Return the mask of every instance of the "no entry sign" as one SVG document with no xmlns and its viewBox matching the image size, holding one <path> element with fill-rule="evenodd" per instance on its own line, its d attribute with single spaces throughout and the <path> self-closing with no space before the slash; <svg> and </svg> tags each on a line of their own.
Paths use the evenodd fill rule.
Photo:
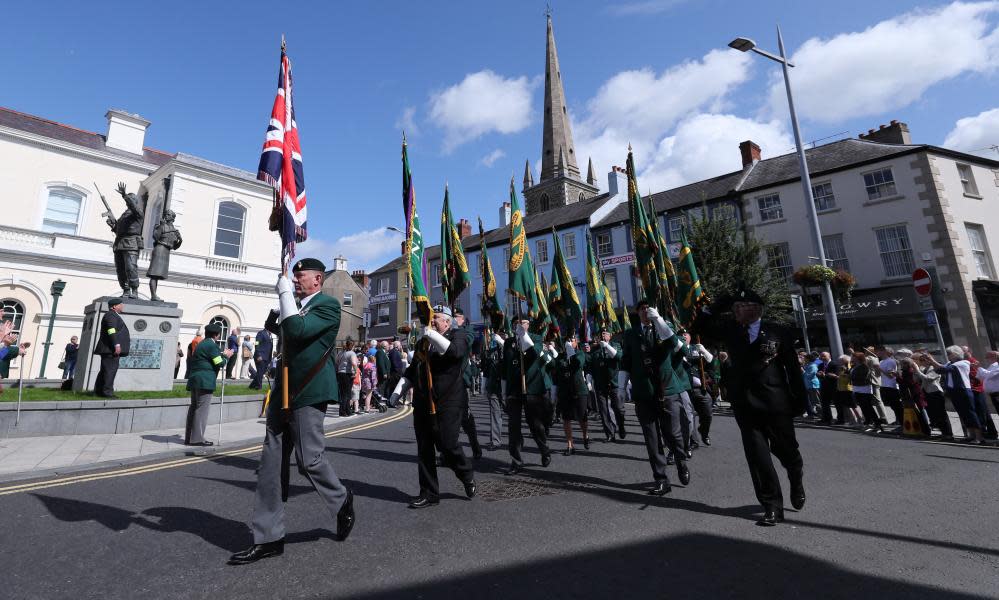
<svg viewBox="0 0 999 600">
<path fill-rule="evenodd" d="M 912 275 L 913 284 L 916 294 L 922 297 L 925 297 L 930 295 L 932 288 L 932 282 L 929 274 L 924 268 L 917 268 Z"/>
</svg>

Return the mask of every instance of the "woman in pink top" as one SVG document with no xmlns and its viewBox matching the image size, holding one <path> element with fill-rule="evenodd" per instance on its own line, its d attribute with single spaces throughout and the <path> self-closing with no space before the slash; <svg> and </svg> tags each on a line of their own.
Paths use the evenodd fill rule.
<svg viewBox="0 0 999 600">
<path fill-rule="evenodd" d="M 362 412 L 366 413 L 371 411 L 371 398 L 373 390 L 377 387 L 377 371 L 374 357 L 365 355 L 363 358 L 363 363 L 361 377 L 361 395 L 363 399 L 364 405 Z"/>
</svg>

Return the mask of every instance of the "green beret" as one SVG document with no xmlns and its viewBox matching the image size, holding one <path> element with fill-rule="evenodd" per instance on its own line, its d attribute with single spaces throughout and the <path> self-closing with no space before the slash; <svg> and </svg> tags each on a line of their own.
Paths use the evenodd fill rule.
<svg viewBox="0 0 999 600">
<path fill-rule="evenodd" d="M 293 272 L 306 271 L 317 271 L 325 273 L 326 269 L 325 265 L 320 260 L 313 258 L 305 258 L 296 262 L 293 268 Z"/>
<path fill-rule="evenodd" d="M 123 298 L 119 297 L 115 297 L 117 298 L 112 298 L 108 299 L 107 303 L 109 307 L 113 307 L 120 304 L 123 304 L 124 302 Z"/>
<path fill-rule="evenodd" d="M 206 337 L 212 337 L 221 334 L 223 328 L 218 324 L 213 324 L 206 325 L 205 329 L 205 333 Z"/>
</svg>

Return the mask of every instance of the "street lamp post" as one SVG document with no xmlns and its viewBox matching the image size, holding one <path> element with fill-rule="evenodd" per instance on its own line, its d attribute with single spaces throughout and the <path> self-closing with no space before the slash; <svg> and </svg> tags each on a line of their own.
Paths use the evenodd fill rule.
<svg viewBox="0 0 999 600">
<path fill-rule="evenodd" d="M 408 326 L 412 318 L 412 281 L 407 280 L 407 312 L 406 323 Z M 387 226 L 386 229 L 392 231 L 399 233 L 405 237 L 407 233 L 393 226 Z"/>
<path fill-rule="evenodd" d="M 802 144 L 799 126 L 794 105 L 789 75 L 789 68 L 794 66 L 786 57 L 781 31 L 778 26 L 777 31 L 780 56 L 758 49 L 753 40 L 746 38 L 737 38 L 728 44 L 731 48 L 744 52 L 751 51 L 781 64 L 798 158 L 802 184 L 813 242 L 821 264 L 827 267 L 827 261 L 820 227 L 814 201 L 805 151 Z M 822 294 L 831 353 L 835 356 L 843 352 L 843 345 L 840 333 L 835 303 L 830 283 L 826 280 L 822 287 Z"/>
<path fill-rule="evenodd" d="M 56 317 L 58 303 L 67 283 L 63 281 L 58 279 L 52 283 L 50 291 L 53 298 L 53 303 L 50 316 L 50 320 L 43 352 L 39 376 L 40 380 L 45 378 L 45 372 L 51 341 L 53 331 L 54 321 Z"/>
</svg>

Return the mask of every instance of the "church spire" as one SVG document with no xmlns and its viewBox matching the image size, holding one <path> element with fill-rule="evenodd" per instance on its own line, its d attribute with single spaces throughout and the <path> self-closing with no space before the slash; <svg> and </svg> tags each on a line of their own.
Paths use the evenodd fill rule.
<svg viewBox="0 0 999 600">
<path fill-rule="evenodd" d="M 526 189 L 534 186 L 533 174 L 531 168 L 529 158 L 525 163 L 524 182 L 523 180 L 524 189 Z"/>
<path fill-rule="evenodd" d="M 544 119 L 543 134 L 542 167 L 539 181 L 544 181 L 562 175 L 578 180 L 580 176 L 576 161 L 571 129 L 566 106 L 565 95 L 560 75 L 560 71 L 553 31 L 551 15 L 547 14 L 547 45 L 545 79 Z M 556 155 L 563 147 L 565 152 L 565 169 L 557 170 Z"/>
<path fill-rule="evenodd" d="M 557 168 L 556 174 L 559 176 L 566 176 L 566 164 L 563 147 L 559 145 L 559 150 Z"/>
<path fill-rule="evenodd" d="M 591 156 L 588 160 L 587 180 L 586 180 L 589 185 L 596 186 L 596 180 L 595 171 L 593 165 L 592 158 Z"/>
</svg>

